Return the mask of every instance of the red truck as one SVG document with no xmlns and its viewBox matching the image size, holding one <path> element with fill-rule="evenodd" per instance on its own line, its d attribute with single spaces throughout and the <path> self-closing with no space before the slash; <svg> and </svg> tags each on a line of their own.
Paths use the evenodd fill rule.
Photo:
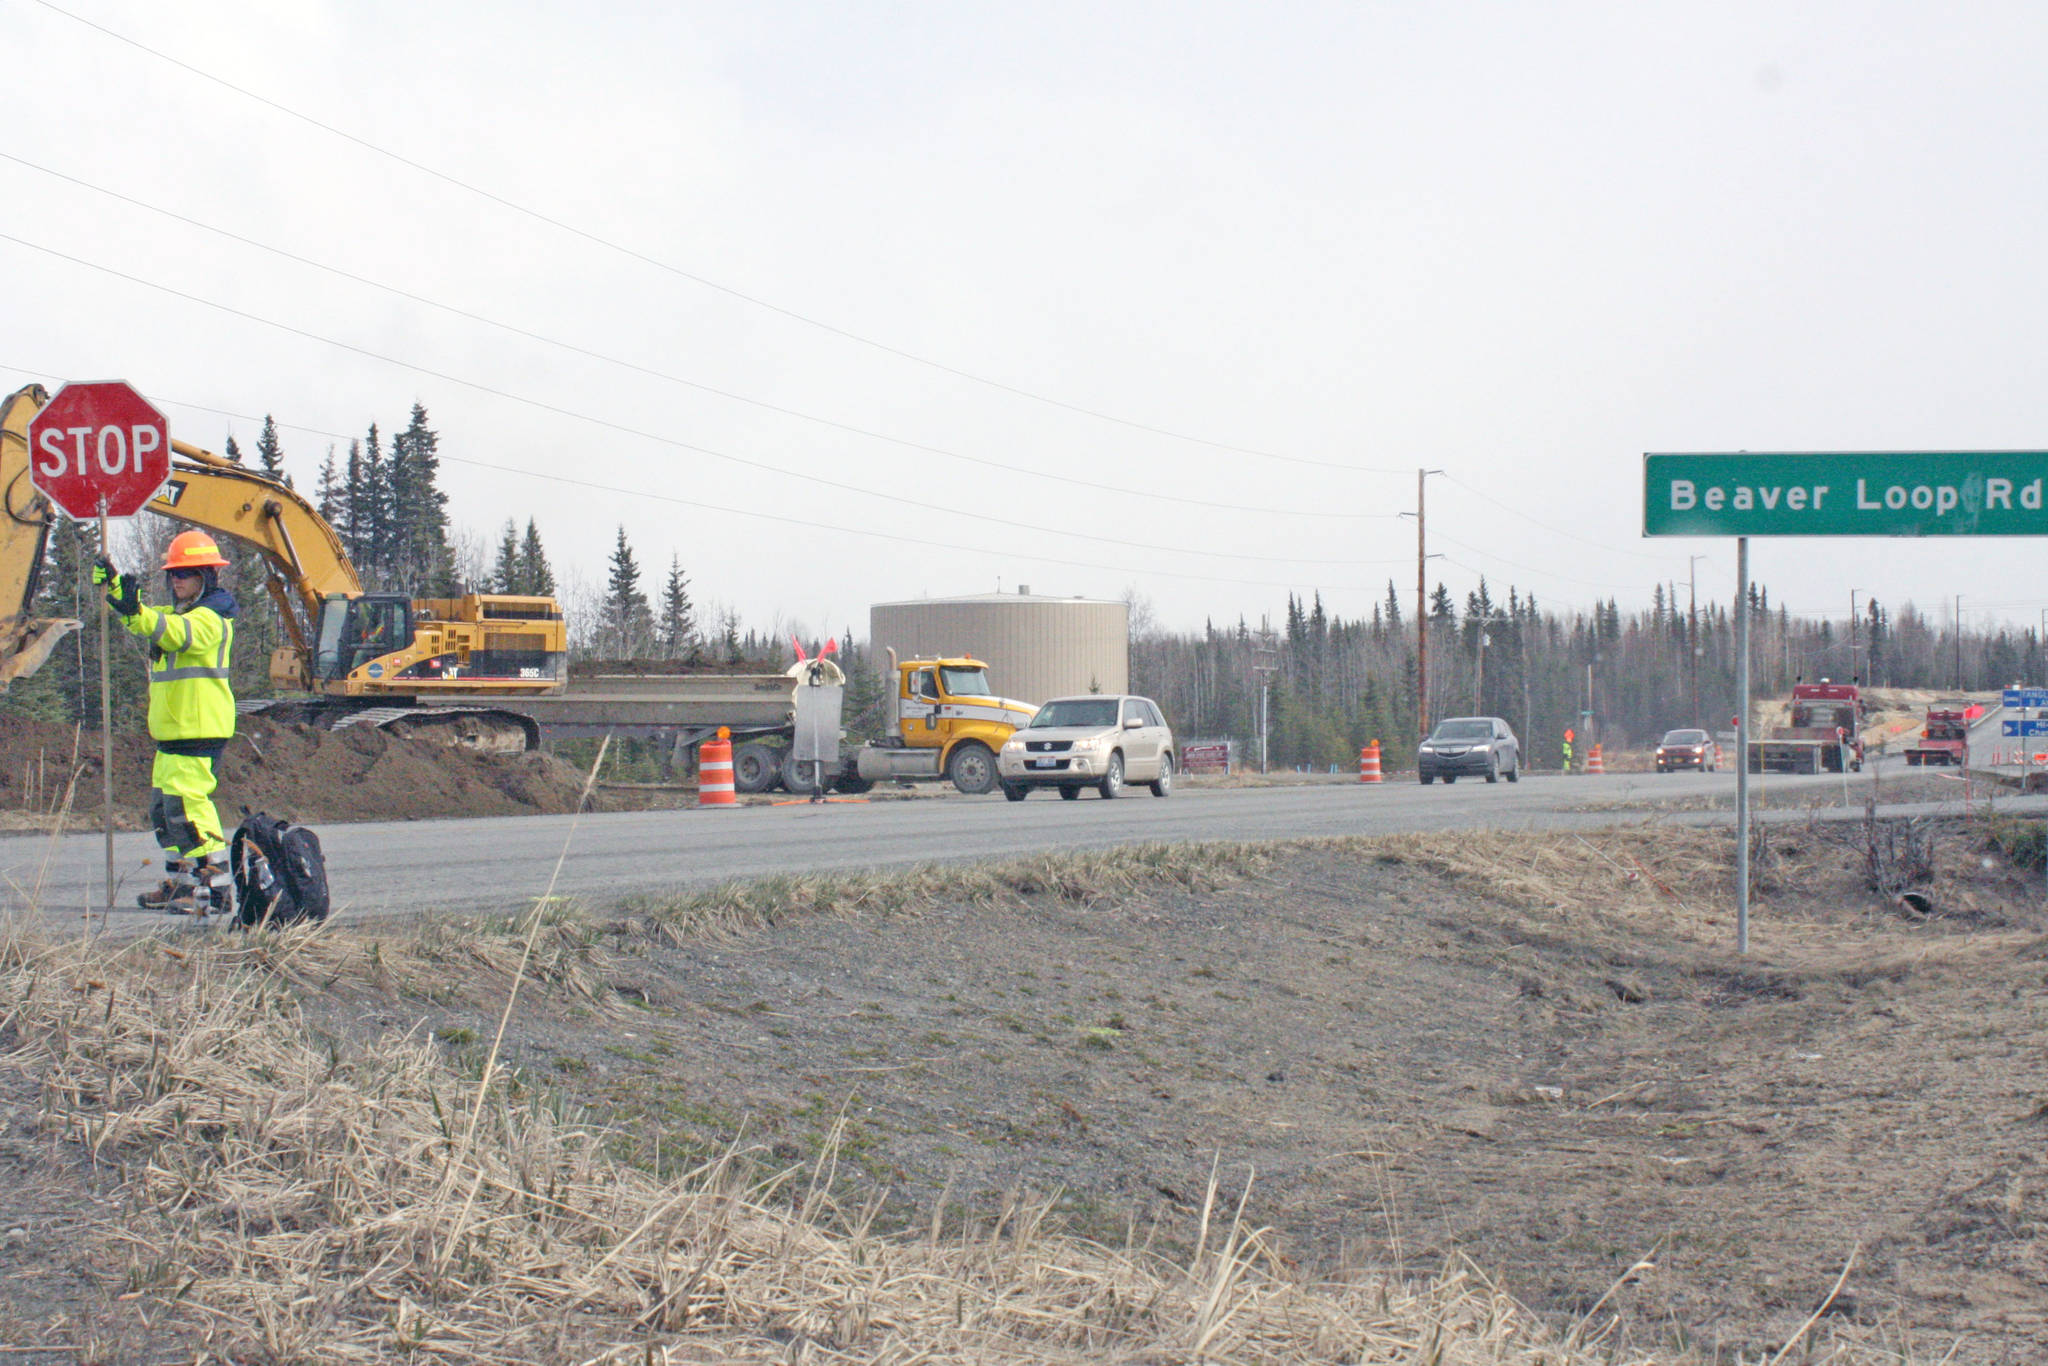
<svg viewBox="0 0 2048 1366">
<path fill-rule="evenodd" d="M 1750 772 L 1814 773 L 1860 771 L 1865 756 L 1861 728 L 1863 704 L 1858 684 L 1836 684 L 1824 678 L 1816 683 L 1798 683 L 1793 687 L 1789 725 L 1776 727 L 1769 738 L 1749 742 L 1746 766 Z"/>
<path fill-rule="evenodd" d="M 1926 712 L 1923 729 L 1917 742 L 1903 752 L 1909 766 L 1964 766 L 1968 758 L 1968 740 L 1967 725 L 1971 714 L 1980 708 L 1929 707 Z"/>
</svg>

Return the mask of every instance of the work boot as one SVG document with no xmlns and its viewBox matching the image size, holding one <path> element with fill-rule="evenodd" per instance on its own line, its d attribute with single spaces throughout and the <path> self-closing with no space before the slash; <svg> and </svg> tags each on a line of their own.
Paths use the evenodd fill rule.
<svg viewBox="0 0 2048 1366">
<path fill-rule="evenodd" d="M 166 910 L 176 898 L 181 888 L 190 883 L 189 865 L 183 859 L 165 859 L 165 876 L 157 889 L 137 894 L 137 906 L 147 910 Z"/>
<path fill-rule="evenodd" d="M 232 875 L 228 852 L 220 849 L 206 855 L 193 864 L 184 865 L 189 871 L 182 874 L 183 882 L 177 886 L 164 908 L 166 914 L 204 918 L 212 912 L 228 910 L 232 904 Z"/>
</svg>

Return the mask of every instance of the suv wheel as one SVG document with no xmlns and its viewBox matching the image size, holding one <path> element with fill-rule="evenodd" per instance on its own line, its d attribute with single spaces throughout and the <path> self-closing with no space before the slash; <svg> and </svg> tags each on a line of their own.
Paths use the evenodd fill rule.
<svg viewBox="0 0 2048 1366">
<path fill-rule="evenodd" d="M 1002 781 L 1000 784 L 1003 794 L 1008 801 L 1019 802 L 1027 797 L 1029 790 L 1024 784 Z"/>
<path fill-rule="evenodd" d="M 1064 784 L 1059 787 L 1059 794 L 1062 800 L 1070 801 L 1079 799 L 1080 789 L 1077 785 L 1069 784 Z"/>
<path fill-rule="evenodd" d="M 1423 785 L 1428 785 L 1432 783 L 1435 775 L 1425 772 L 1419 773 L 1419 782 Z"/>
<path fill-rule="evenodd" d="M 1120 751 L 1113 751 L 1109 757 L 1103 776 L 1098 785 L 1098 791 L 1103 799 L 1114 799 L 1120 795 L 1124 785 L 1124 758 Z"/>
<path fill-rule="evenodd" d="M 1151 794 L 1159 798 L 1169 797 L 1172 791 L 1173 773 L 1173 760 L 1170 754 L 1161 753 L 1158 777 L 1150 785 Z"/>
<path fill-rule="evenodd" d="M 1489 767 L 1485 776 L 1488 784 L 1496 784 L 1499 780 L 1500 775 L 1498 757 L 1489 761 Z"/>
<path fill-rule="evenodd" d="M 1517 755 L 1514 765 L 1507 771 L 1505 775 L 1508 782 L 1513 783 L 1518 782 L 1519 776 L 1519 756 Z"/>
</svg>

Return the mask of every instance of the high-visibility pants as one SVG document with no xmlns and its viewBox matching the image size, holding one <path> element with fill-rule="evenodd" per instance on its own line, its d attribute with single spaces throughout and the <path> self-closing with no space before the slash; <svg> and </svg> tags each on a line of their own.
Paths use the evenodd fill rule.
<svg viewBox="0 0 2048 1366">
<path fill-rule="evenodd" d="M 216 786 L 214 760 L 208 756 L 172 755 L 159 750 L 155 756 L 151 773 L 152 795 L 150 817 L 160 846 L 181 858 L 196 859 L 226 848 L 216 807 L 211 799 Z"/>
</svg>

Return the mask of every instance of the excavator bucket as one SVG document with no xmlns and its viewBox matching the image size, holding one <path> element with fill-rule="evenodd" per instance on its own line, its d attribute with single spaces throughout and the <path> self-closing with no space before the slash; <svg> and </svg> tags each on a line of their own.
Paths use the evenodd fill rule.
<svg viewBox="0 0 2048 1366">
<path fill-rule="evenodd" d="M 0 624 L 0 694 L 6 693 L 15 680 L 29 677 L 38 671 L 59 643 L 82 625 L 77 619 L 16 619 Z"/>
</svg>

